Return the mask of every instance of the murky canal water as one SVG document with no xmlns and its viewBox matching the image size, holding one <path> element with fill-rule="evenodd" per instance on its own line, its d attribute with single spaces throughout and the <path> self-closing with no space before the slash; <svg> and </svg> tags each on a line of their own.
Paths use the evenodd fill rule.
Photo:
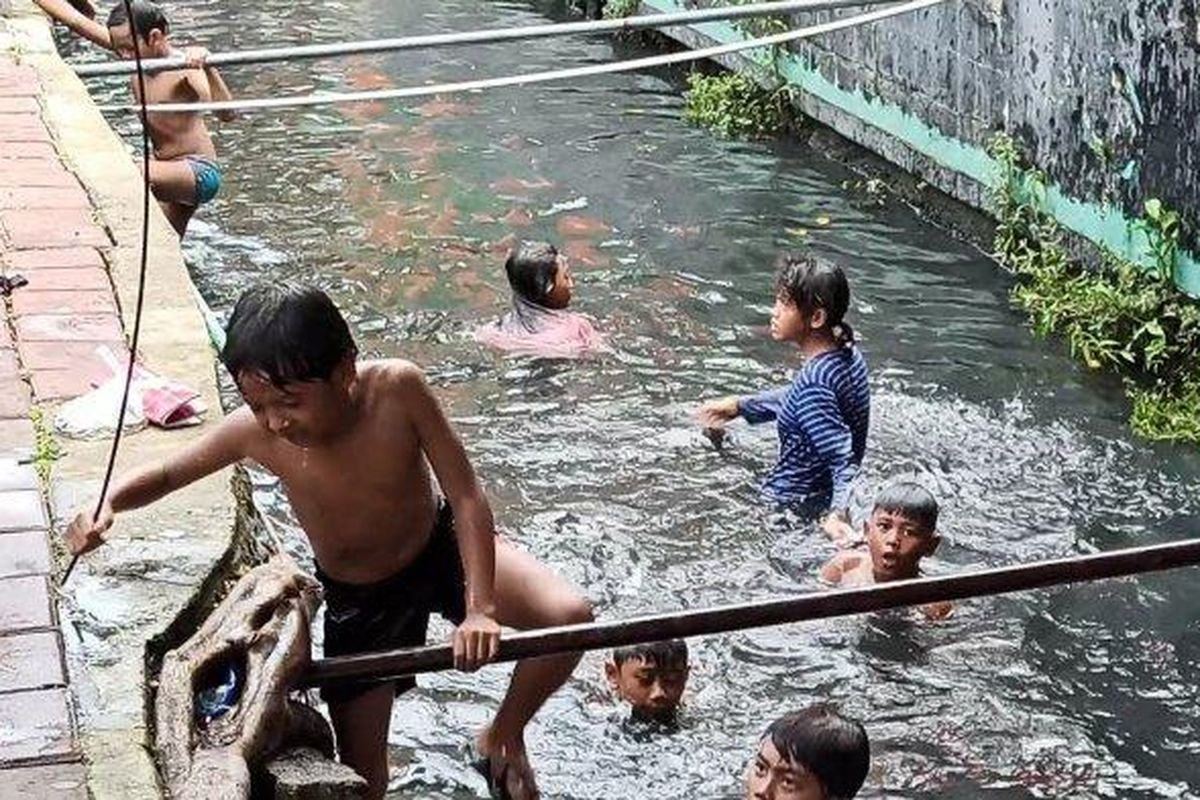
<svg viewBox="0 0 1200 800">
<path fill-rule="evenodd" d="M 852 316 L 872 368 L 875 409 L 859 504 L 888 479 L 913 476 L 937 491 L 947 541 L 930 571 L 940 573 L 1177 538 L 1200 531 L 1199 460 L 1187 449 L 1149 446 L 1126 433 L 1120 386 L 1080 370 L 1056 344 L 1034 340 L 1006 302 L 1007 280 L 991 262 L 899 205 L 851 188 L 856 176 L 804 145 L 723 142 L 682 122 L 679 74 L 645 73 L 485 94 L 252 115 L 217 129 L 227 186 L 194 226 L 187 248 L 196 282 L 213 307 L 223 309 L 254 279 L 286 275 L 317 279 L 350 314 L 365 352 L 413 358 L 427 369 L 457 423 L 506 531 L 585 589 L 603 618 L 813 590 L 817 568 L 833 552 L 819 535 L 759 508 L 754 487 L 774 456 L 773 430 L 737 428 L 733 447 L 717 453 L 697 431 L 689 414 L 700 399 L 784 382 L 796 359 L 765 336 L 773 258 L 780 249 L 804 244 L 846 265 L 854 294 Z M 883 614 L 694 641 L 693 679 L 680 731 L 653 735 L 630 728 L 605 694 L 598 655 L 590 655 L 529 731 L 530 747 L 548 798 L 733 797 L 759 731 L 781 711 L 828 699 L 867 722 L 875 757 L 864 797 L 1200 797 L 1200 600 L 1194 571 L 967 603 L 945 624 L 927 625 Z M 177 39 L 194 34 L 213 50 L 534 23 L 564 12 L 558 5 L 450 0 L 231 3 L 213 0 L 175 8 Z M 560 241 L 576 267 L 578 304 L 611 336 L 615 355 L 581 364 L 500 358 L 471 341 L 470 330 L 503 311 L 503 252 L 513 235 Z M 227 70 L 235 95 L 400 86 L 606 61 L 644 53 L 637 44 L 574 39 Z M 503 691 L 508 670 L 494 666 L 478 676 L 434 675 L 397 705 L 392 728 L 396 796 L 469 797 L 482 789 L 459 750 Z"/>
</svg>

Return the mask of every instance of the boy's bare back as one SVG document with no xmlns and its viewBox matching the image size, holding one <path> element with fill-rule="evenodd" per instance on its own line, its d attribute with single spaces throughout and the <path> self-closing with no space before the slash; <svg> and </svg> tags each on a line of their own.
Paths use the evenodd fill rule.
<svg viewBox="0 0 1200 800">
<path fill-rule="evenodd" d="M 156 158 L 170 161 L 190 154 L 216 158 L 216 151 L 202 115 L 195 112 L 150 112 L 148 116 L 149 130 Z M 161 72 L 145 76 L 147 105 L 166 103 L 209 101 L 211 94 L 203 68 Z M 134 75 L 132 85 L 135 98 L 140 98 L 138 80 Z"/>
</svg>

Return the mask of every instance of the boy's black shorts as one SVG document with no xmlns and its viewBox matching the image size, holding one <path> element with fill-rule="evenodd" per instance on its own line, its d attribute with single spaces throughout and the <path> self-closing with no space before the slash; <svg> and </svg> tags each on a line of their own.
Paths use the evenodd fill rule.
<svg viewBox="0 0 1200 800">
<path fill-rule="evenodd" d="M 465 577 L 454 531 L 453 518 L 449 504 L 441 499 L 429 543 L 415 560 L 395 575 L 372 584 L 349 584 L 332 579 L 318 567 L 316 573 L 325 590 L 324 652 L 326 656 L 350 655 L 373 651 L 421 646 L 425 644 L 430 613 L 435 612 L 457 625 L 465 618 Z M 366 680 L 331 684 L 321 689 L 321 696 L 327 702 L 346 701 L 378 685 L 379 681 Z M 396 695 L 415 687 L 415 678 L 408 677 L 394 680 Z"/>
</svg>

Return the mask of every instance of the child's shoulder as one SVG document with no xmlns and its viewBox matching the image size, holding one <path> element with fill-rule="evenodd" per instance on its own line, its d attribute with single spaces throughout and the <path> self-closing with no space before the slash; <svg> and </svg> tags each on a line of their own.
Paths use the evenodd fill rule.
<svg viewBox="0 0 1200 800">
<path fill-rule="evenodd" d="M 357 367 L 358 378 L 372 388 L 383 390 L 388 393 L 418 391 L 425 390 L 426 382 L 424 373 L 419 366 L 408 360 L 397 358 L 384 358 L 359 361 Z"/>
</svg>

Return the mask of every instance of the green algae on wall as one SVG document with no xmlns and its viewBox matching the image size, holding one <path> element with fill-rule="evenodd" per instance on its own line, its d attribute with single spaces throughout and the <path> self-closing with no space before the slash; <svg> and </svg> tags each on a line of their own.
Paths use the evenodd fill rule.
<svg viewBox="0 0 1200 800">
<path fill-rule="evenodd" d="M 1000 179 L 1001 169 L 984 148 L 944 133 L 930 120 L 925 120 L 896 104 L 855 89 L 844 88 L 822 73 L 811 61 L 790 51 L 776 54 L 773 63 L 778 75 L 796 89 L 880 131 L 939 166 L 972 181 L 987 190 L 994 189 Z M 1048 182 L 1037 198 L 1040 210 L 1052 217 L 1064 228 L 1147 269 L 1155 264 L 1151 244 L 1142 225 L 1112 204 L 1087 201 L 1070 196 L 1053 182 Z M 1194 253 L 1180 250 L 1175 279 L 1181 289 L 1194 296 L 1200 295 L 1200 261 Z M 713 22 L 691 26 L 694 31 L 721 44 L 750 38 L 741 30 L 728 22 Z M 642 0 L 644 6 L 653 11 L 664 12 L 683 10 L 686 6 L 676 0 Z M 773 62 L 765 52 L 749 56 L 755 63 L 765 67 Z M 941 185 L 941 190 L 969 201 L 950 186 Z"/>
</svg>

